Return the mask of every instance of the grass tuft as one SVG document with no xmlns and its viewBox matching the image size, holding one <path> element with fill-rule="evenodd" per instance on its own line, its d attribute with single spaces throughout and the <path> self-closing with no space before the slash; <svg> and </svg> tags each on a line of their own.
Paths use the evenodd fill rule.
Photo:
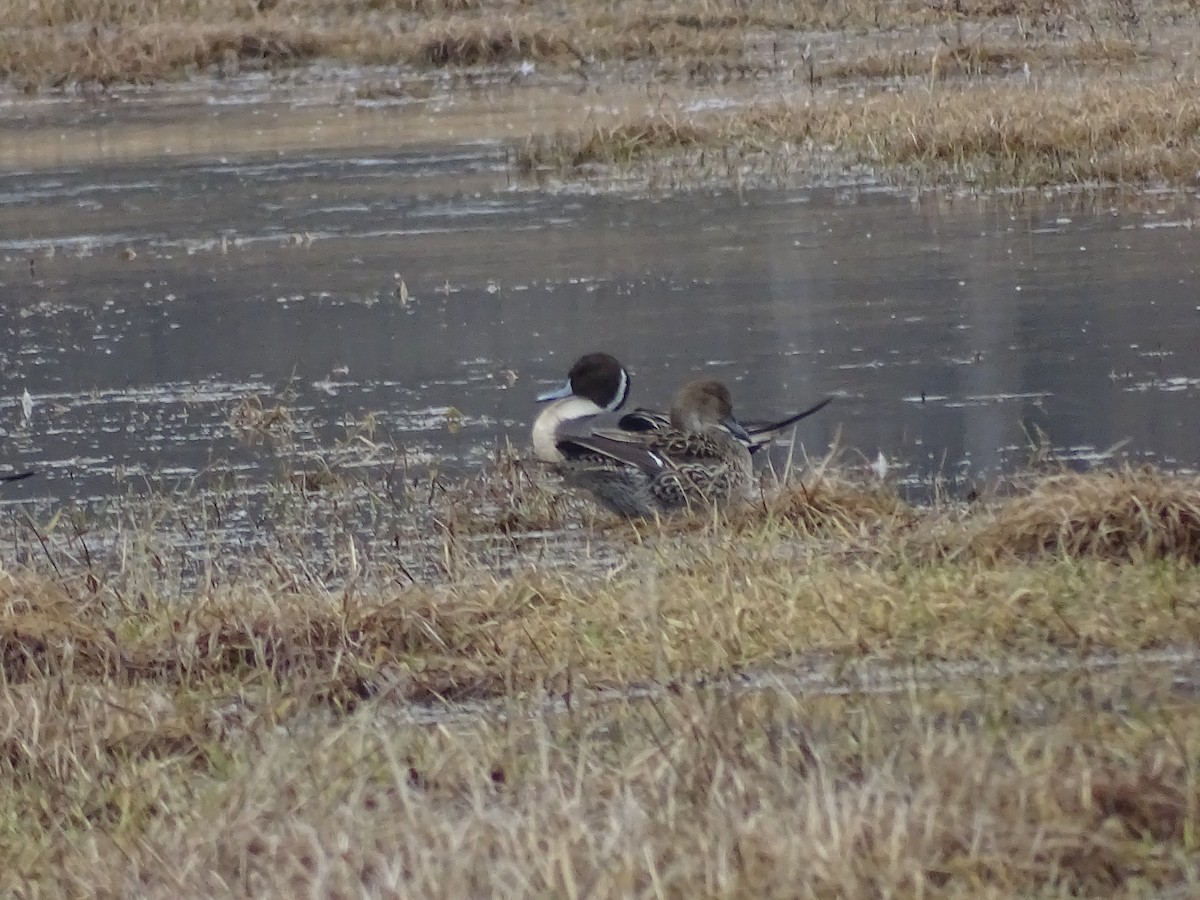
<svg viewBox="0 0 1200 900">
<path fill-rule="evenodd" d="M 972 42 L 938 46 L 931 49 L 923 47 L 906 52 L 897 48 L 868 52 L 851 57 L 836 59 L 813 71 L 813 82 L 900 79 L 921 79 L 927 82 L 980 80 L 1021 75 L 1028 66 L 1043 71 L 1049 68 L 1066 70 L 1072 67 L 1130 65 L 1152 56 L 1152 51 L 1137 42 L 1122 37 L 1112 37 L 1074 43 L 1021 41 L 1017 42 L 986 42 L 981 38 Z"/>
<path fill-rule="evenodd" d="M 1003 502 L 990 520 L 986 520 L 970 537 L 970 546 L 979 555 L 1031 557 L 1043 554 L 1098 558 L 1115 562 L 1178 560 L 1194 564 L 1200 562 L 1200 479 L 1167 475 L 1151 468 L 1083 474 L 1068 473 L 1038 479 L 1030 493 Z"/>
<path fill-rule="evenodd" d="M 434 520 L 448 536 L 492 534 L 512 535 L 534 530 L 563 529 L 578 515 L 581 499 L 563 489 L 560 481 L 552 476 L 543 464 L 527 458 L 509 444 L 499 448 L 477 475 L 452 484 L 439 483 L 434 494 Z"/>
<path fill-rule="evenodd" d="M 702 126 L 672 117 L 656 116 L 610 126 L 598 124 L 577 134 L 562 132 L 552 137 L 533 137 L 516 152 L 515 161 L 518 170 L 526 174 L 546 167 L 576 169 L 592 165 L 615 165 L 628 164 L 653 153 L 664 150 L 677 152 L 713 143 L 713 133 Z"/>
<path fill-rule="evenodd" d="M 424 38 L 415 56 L 415 61 L 434 67 L 467 66 L 492 66 L 521 61 L 546 61 L 580 56 L 563 33 L 558 30 L 516 25 L 512 23 L 483 26 L 469 20 L 449 22 L 437 35 Z"/>
<path fill-rule="evenodd" d="M 899 532 L 918 521 L 919 513 L 899 498 L 891 487 L 877 483 L 862 483 L 830 469 L 824 469 L 807 483 L 801 480 L 788 484 L 768 499 L 763 510 L 767 519 L 788 522 L 808 534 L 833 536 L 839 535 L 847 536 L 876 531 Z"/>
</svg>

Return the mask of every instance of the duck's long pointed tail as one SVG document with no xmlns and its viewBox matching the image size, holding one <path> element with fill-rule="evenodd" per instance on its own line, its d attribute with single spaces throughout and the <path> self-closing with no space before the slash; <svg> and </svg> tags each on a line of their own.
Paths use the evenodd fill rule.
<svg viewBox="0 0 1200 900">
<path fill-rule="evenodd" d="M 767 423 L 743 423 L 751 435 L 752 441 L 750 448 L 752 452 L 770 443 L 782 432 L 801 420 L 818 412 L 823 409 L 833 401 L 834 397 L 830 396 L 807 409 L 779 421 Z"/>
</svg>

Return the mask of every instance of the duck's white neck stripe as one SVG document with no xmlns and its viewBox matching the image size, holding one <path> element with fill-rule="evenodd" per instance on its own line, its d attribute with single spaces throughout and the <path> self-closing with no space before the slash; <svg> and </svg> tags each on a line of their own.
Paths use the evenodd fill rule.
<svg viewBox="0 0 1200 900">
<path fill-rule="evenodd" d="M 621 407 L 627 398 L 629 390 L 629 379 L 625 370 L 621 368 L 618 389 L 613 398 L 604 409 L 609 412 L 615 411 Z"/>
</svg>

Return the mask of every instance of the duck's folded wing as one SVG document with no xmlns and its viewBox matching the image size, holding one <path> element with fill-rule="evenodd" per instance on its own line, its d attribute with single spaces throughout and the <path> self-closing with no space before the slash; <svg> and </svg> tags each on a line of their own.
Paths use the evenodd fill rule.
<svg viewBox="0 0 1200 900">
<path fill-rule="evenodd" d="M 14 482 L 28 478 L 36 474 L 36 471 L 31 470 L 19 473 L 0 476 L 0 483 Z"/>
<path fill-rule="evenodd" d="M 781 433 L 801 420 L 818 412 L 826 407 L 835 398 L 831 396 L 802 411 L 779 420 L 748 420 L 741 423 L 751 437 L 751 441 L 747 446 L 753 452 L 772 442 Z M 623 431 L 640 434 L 667 431 L 670 427 L 670 419 L 667 413 L 641 407 L 621 416 L 616 426 Z"/>
<path fill-rule="evenodd" d="M 638 433 L 643 433 L 664 430 L 670 426 L 669 417 L 665 413 L 641 407 L 621 416 L 618 422 L 618 427 L 623 430 Z"/>
<path fill-rule="evenodd" d="M 649 474 L 692 464 L 710 464 L 715 460 L 727 459 L 729 445 L 742 442 L 726 433 L 724 439 L 718 436 L 725 433 L 718 430 L 716 435 L 707 432 L 690 433 L 667 427 L 648 432 L 628 431 L 618 423 L 616 427 L 593 427 L 576 443 L 605 447 L 604 455 L 617 462 L 636 466 Z"/>
<path fill-rule="evenodd" d="M 624 437 L 618 431 L 610 433 L 594 432 L 582 434 L 560 436 L 555 445 L 568 461 L 608 463 L 613 465 L 634 467 L 652 477 L 670 466 L 667 460 L 644 442 L 634 439 L 632 435 Z"/>
</svg>

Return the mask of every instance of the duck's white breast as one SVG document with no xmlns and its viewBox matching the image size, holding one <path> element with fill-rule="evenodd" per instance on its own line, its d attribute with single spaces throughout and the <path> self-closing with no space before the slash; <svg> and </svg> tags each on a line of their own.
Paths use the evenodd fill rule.
<svg viewBox="0 0 1200 900">
<path fill-rule="evenodd" d="M 536 458 L 546 462 L 557 463 L 564 462 L 565 458 L 556 445 L 559 431 L 562 425 L 595 416 L 603 412 L 602 408 L 589 399 L 574 396 L 570 396 L 551 403 L 537 416 L 532 428 L 532 445 Z"/>
</svg>

